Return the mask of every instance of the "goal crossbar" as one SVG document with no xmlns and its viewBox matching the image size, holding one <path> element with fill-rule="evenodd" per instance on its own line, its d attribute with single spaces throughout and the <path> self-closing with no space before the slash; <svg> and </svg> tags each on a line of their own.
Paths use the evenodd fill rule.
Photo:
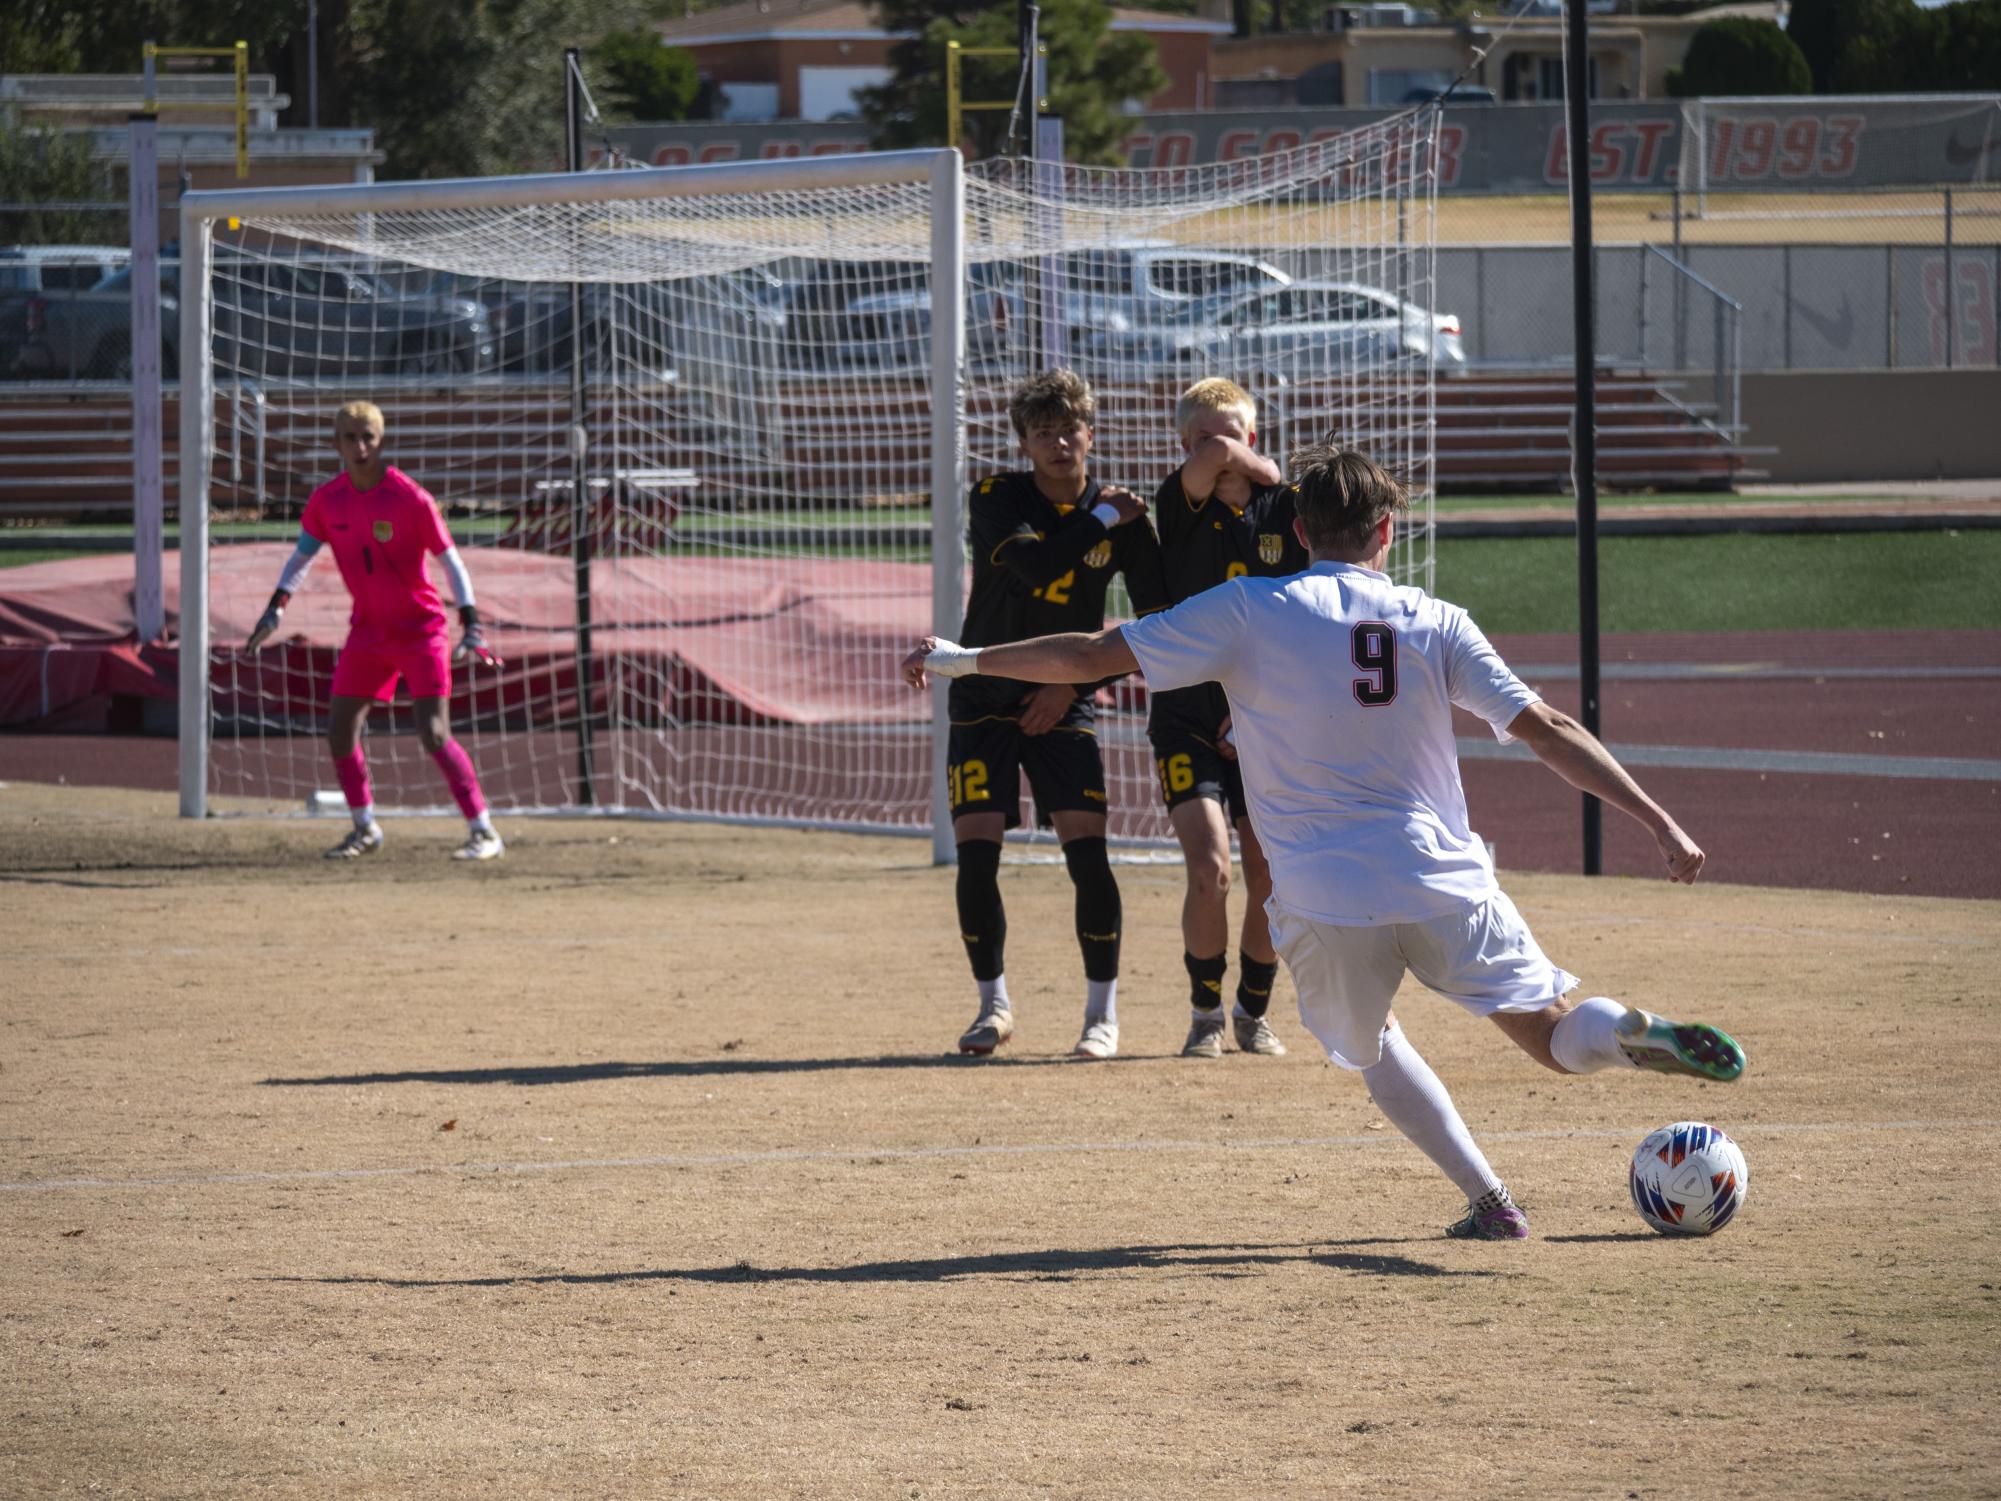
<svg viewBox="0 0 2001 1501">
<path fill-rule="evenodd" d="M 929 337 L 933 382 L 930 440 L 933 628 L 943 636 L 955 632 L 962 601 L 961 509 L 965 487 L 964 180 L 962 158 L 953 148 L 599 172 L 536 174 L 474 179 L 196 191 L 182 198 L 180 474 L 181 559 L 179 792 L 182 817 L 205 817 L 208 810 L 210 617 L 208 593 L 210 464 L 213 450 L 213 310 L 207 293 L 213 268 L 212 227 L 230 218 L 276 219 L 638 201 L 890 185 L 924 185 L 929 196 L 931 306 Z M 944 793 L 947 746 L 946 686 L 941 680 L 933 691 L 933 854 L 943 861 L 952 854 L 951 820 Z M 157 295 L 157 286 L 137 290 L 137 295 Z"/>
</svg>

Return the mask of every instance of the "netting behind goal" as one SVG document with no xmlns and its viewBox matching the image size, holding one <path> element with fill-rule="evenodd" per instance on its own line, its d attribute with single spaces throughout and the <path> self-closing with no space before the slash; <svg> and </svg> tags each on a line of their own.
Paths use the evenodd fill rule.
<svg viewBox="0 0 2001 1501">
<path fill-rule="evenodd" d="M 457 673 L 451 715 L 498 809 L 578 808 L 918 832 L 934 823 L 933 702 L 896 682 L 896 656 L 964 599 L 961 499 L 968 478 L 1022 464 L 1003 412 L 1010 384 L 1043 364 L 1072 363 L 1099 389 L 1099 472 L 1147 494 L 1179 460 L 1173 397 L 1193 377 L 1230 373 L 1259 398 L 1268 449 L 1335 430 L 1401 469 L 1420 499 L 1396 567 L 1429 577 L 1431 126 L 1423 114 L 1257 163 L 1195 171 L 1067 172 L 1043 181 L 1001 164 L 951 183 L 964 214 L 937 214 L 938 183 L 891 157 L 446 184 L 192 196 L 188 240 L 208 259 L 207 298 L 184 316 L 194 459 L 192 495 L 208 486 L 208 691 L 192 714 L 183 808 L 217 794 L 294 805 L 333 783 L 322 734 L 347 597 L 324 555 L 263 655 L 239 649 L 289 553 L 307 495 L 339 471 L 330 428 L 340 402 L 366 397 L 385 411 L 388 458 L 439 499 L 505 666 Z M 1125 692 L 1106 721 L 1116 834 L 1132 840 L 1165 835 L 1135 696 Z M 368 747 L 378 806 L 443 810 L 446 790 L 399 707 L 371 721 Z M 934 332 L 933 292 L 948 285 L 965 327 L 956 368 Z M 963 283 L 936 279 L 939 256 L 964 263 Z"/>
</svg>

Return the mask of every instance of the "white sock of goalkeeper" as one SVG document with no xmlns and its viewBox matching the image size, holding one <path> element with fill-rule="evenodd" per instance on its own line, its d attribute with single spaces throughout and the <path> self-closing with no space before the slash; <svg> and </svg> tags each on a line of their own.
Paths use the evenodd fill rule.
<svg viewBox="0 0 2001 1501">
<path fill-rule="evenodd" d="M 1628 1009 L 1616 1000 L 1600 996 L 1584 999 L 1559 1019 L 1550 1036 L 1550 1054 L 1566 1071 L 1575 1074 L 1586 1074 L 1613 1067 L 1638 1067 L 1619 1046 L 1615 1026 Z"/>
<path fill-rule="evenodd" d="M 1471 1202 L 1503 1186 L 1474 1141 L 1441 1080 L 1392 1020 L 1383 1033 L 1381 1060 L 1360 1072 L 1373 1100 L 1386 1119 L 1433 1161 Z"/>
</svg>

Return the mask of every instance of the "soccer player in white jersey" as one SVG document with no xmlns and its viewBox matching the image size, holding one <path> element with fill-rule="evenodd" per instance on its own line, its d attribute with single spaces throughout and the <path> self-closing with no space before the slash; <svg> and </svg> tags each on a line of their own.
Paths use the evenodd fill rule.
<svg viewBox="0 0 2001 1501">
<path fill-rule="evenodd" d="M 906 680 L 921 687 L 927 670 L 949 676 L 992 672 L 1023 681 L 1083 681 L 1138 668 L 1154 690 L 1216 680 L 1227 690 L 1251 818 L 1272 866 L 1272 938 L 1294 975 L 1302 1020 L 1336 1063 L 1365 1076 L 1407 1048 L 1388 1010 L 1405 971 L 1498 1028 L 1539 1063 L 1564 1074 L 1632 1067 L 1730 1082 L 1744 1070 L 1743 1049 L 1712 1025 L 1672 1022 L 1601 996 L 1572 1002 L 1578 979 L 1547 960 L 1496 879 L 1483 842 L 1469 829 L 1450 714 L 1454 703 L 1486 719 L 1501 742 L 1520 741 L 1564 780 L 1635 818 L 1655 839 L 1671 881 L 1694 882 L 1705 854 L 1587 730 L 1546 704 L 1513 674 L 1463 609 L 1392 581 L 1382 570 L 1407 496 L 1396 481 L 1367 457 L 1329 442 L 1293 455 L 1295 525 L 1313 566 L 1289 579 L 1238 578 L 1140 621 L 1088 635 L 1052 636 L 974 651 L 928 637 L 902 664 Z M 1426 1079 L 1377 1106 L 1468 1195 L 1468 1213 L 1447 1231 L 1456 1238 L 1523 1239 L 1528 1223 L 1458 1120 L 1441 1083 Z"/>
</svg>

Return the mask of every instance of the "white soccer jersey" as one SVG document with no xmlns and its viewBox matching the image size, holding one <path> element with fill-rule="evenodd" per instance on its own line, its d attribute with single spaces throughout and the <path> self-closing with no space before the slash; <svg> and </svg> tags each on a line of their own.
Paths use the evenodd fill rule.
<svg viewBox="0 0 2001 1501">
<path fill-rule="evenodd" d="M 1469 829 L 1450 713 L 1454 703 L 1482 717 L 1505 742 L 1505 726 L 1539 697 L 1513 674 L 1464 610 L 1357 564 L 1319 563 L 1292 578 L 1238 578 L 1121 629 L 1153 691 L 1218 680 L 1228 693 L 1250 815 L 1273 872 L 1275 896 L 1290 910 L 1332 925 L 1375 925 L 1424 921 L 1491 896 L 1497 889 L 1485 846 Z"/>
</svg>

